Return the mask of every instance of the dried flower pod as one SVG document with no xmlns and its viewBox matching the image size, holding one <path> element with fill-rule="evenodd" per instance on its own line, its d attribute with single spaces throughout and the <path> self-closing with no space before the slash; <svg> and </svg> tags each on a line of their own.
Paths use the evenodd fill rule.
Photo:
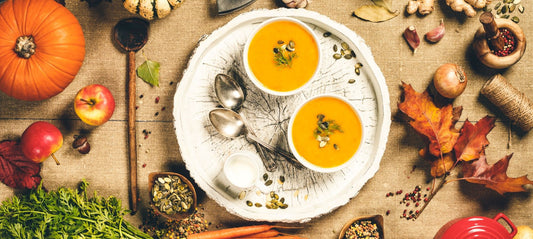
<svg viewBox="0 0 533 239">
<path fill-rule="evenodd" d="M 435 43 L 439 41 L 444 37 L 445 33 L 445 27 L 443 21 L 442 19 L 440 25 L 433 29 L 427 33 L 425 35 L 426 40 L 430 42 Z"/>
<path fill-rule="evenodd" d="M 413 53 L 415 53 L 420 44 L 420 39 L 418 35 L 415 27 L 411 25 L 412 26 L 407 27 L 404 32 L 403 35 L 406 41 L 413 51 Z"/>
<path fill-rule="evenodd" d="M 82 154 L 88 154 L 90 151 L 90 145 L 85 136 L 80 135 L 76 135 L 75 137 L 74 135 L 74 140 L 72 144 L 72 147 Z"/>
</svg>

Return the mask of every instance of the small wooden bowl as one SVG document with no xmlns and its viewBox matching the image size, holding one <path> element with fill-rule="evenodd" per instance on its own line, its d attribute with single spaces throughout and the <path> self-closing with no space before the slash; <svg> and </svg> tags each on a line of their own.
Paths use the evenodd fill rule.
<svg viewBox="0 0 533 239">
<path fill-rule="evenodd" d="M 180 174 L 172 172 L 154 172 L 149 174 L 148 185 L 149 191 L 150 205 L 153 209 L 156 214 L 160 215 L 164 218 L 168 220 L 180 220 L 185 218 L 191 215 L 195 211 L 197 204 L 197 195 L 194 187 L 190 181 L 184 176 Z M 177 176 L 188 186 L 190 191 L 192 192 L 193 202 L 190 208 L 185 212 L 177 212 L 173 214 L 169 214 L 162 212 L 154 205 L 152 191 L 155 180 L 160 177 L 164 177 L 167 176 Z"/>
<path fill-rule="evenodd" d="M 504 56 L 498 56 L 492 53 L 488 43 L 486 39 L 486 32 L 483 27 L 480 27 L 475 34 L 474 41 L 472 46 L 475 52 L 477 57 L 482 63 L 488 67 L 495 69 L 503 69 L 508 67 L 514 64 L 520 60 L 524 53 L 526 48 L 526 39 L 522 29 L 515 23 L 512 20 L 499 18 L 501 19 L 494 19 L 499 29 L 500 28 L 505 28 L 509 30 L 516 38 L 516 47 L 510 55 Z"/>
<path fill-rule="evenodd" d="M 341 230 L 338 239 L 344 239 L 345 234 L 352 224 L 356 222 L 357 221 L 364 221 L 366 220 L 371 221 L 377 225 L 379 233 L 380 233 L 380 239 L 384 239 L 383 220 L 383 216 L 379 215 L 372 215 L 368 216 L 363 216 L 354 218 L 347 222 Z"/>
</svg>

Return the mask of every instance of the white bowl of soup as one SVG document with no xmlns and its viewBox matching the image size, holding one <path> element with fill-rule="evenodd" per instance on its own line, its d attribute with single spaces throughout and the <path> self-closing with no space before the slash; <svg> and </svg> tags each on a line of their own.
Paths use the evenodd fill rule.
<svg viewBox="0 0 533 239">
<path fill-rule="evenodd" d="M 283 96 L 295 94 L 300 91 L 312 81 L 317 75 L 320 67 L 321 57 L 319 42 L 317 37 L 311 28 L 304 23 L 296 19 L 288 17 L 277 17 L 266 20 L 262 23 L 252 32 L 245 45 L 243 53 L 243 60 L 246 73 L 252 82 L 260 89 L 270 94 Z"/>
<path fill-rule="evenodd" d="M 290 149 L 298 161 L 306 167 L 312 170 L 319 172 L 327 173 L 339 171 L 348 165 L 358 157 L 358 153 L 364 138 L 364 126 L 360 114 L 357 110 L 349 101 L 342 97 L 334 95 L 319 95 L 309 99 L 297 107 L 289 122 L 288 133 L 288 140 Z"/>
</svg>

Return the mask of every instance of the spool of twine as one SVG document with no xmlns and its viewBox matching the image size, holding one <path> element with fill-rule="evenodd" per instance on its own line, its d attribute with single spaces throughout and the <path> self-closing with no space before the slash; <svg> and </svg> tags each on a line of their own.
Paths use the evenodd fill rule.
<svg viewBox="0 0 533 239">
<path fill-rule="evenodd" d="M 500 109 L 511 121 L 514 124 L 520 127 L 524 131 L 529 131 L 533 126 L 533 104 L 524 94 L 514 87 L 500 74 L 496 74 L 485 83 L 481 90 L 481 93 Z"/>
</svg>

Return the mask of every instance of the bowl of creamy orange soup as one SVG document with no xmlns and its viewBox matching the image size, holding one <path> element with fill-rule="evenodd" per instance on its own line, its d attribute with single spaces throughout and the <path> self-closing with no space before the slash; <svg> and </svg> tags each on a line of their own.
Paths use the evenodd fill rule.
<svg viewBox="0 0 533 239">
<path fill-rule="evenodd" d="M 317 76 L 321 61 L 321 56 L 319 42 L 317 36 L 309 26 L 301 21 L 294 18 L 286 17 L 277 17 L 266 20 L 262 23 L 252 32 L 245 45 L 243 53 L 243 60 L 246 73 L 252 82 L 260 89 L 270 94 L 283 96 L 295 94 L 300 91 L 312 81 Z"/>
<path fill-rule="evenodd" d="M 364 137 L 364 125 L 359 113 L 355 107 L 346 99 L 340 96 L 334 95 L 320 95 L 311 98 L 299 105 L 293 113 L 289 122 L 288 133 L 288 140 L 290 149 L 298 161 L 308 168 L 315 171 L 327 173 L 338 171 L 350 164 L 350 162 L 357 159 L 358 153 Z"/>
</svg>

